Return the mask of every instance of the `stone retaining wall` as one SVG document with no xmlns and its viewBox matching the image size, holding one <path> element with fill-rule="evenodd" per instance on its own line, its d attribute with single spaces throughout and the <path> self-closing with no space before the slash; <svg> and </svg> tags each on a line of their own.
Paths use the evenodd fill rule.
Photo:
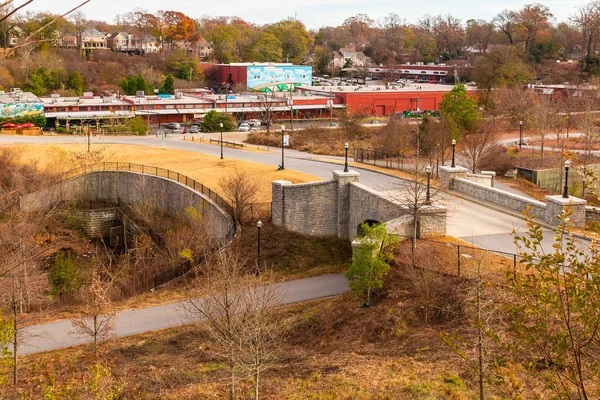
<svg viewBox="0 0 600 400">
<path fill-rule="evenodd" d="M 70 209 L 63 214 L 68 223 L 82 230 L 89 238 L 97 238 L 108 237 L 110 234 L 110 229 L 119 225 L 119 211 L 117 207 L 109 207 L 111 208 L 95 209 L 89 210 L 74 208 Z"/>
<path fill-rule="evenodd" d="M 571 212 L 570 223 L 577 227 L 584 227 L 587 221 L 597 217 L 598 213 L 590 210 L 588 212 L 589 207 L 585 207 L 586 201 L 573 196 L 570 196 L 566 199 L 561 196 L 546 196 L 546 203 L 508 192 L 487 186 L 462 178 L 453 177 L 452 186 L 453 190 L 471 197 L 497 206 L 515 212 L 521 212 L 525 210 L 529 207 L 538 220 L 553 226 L 557 226 L 560 222 L 558 217 L 564 209 L 569 208 Z"/>
<path fill-rule="evenodd" d="M 367 220 L 387 222 L 408 214 L 408 210 L 395 200 L 358 182 L 359 174 L 353 171 L 347 172 L 333 171 L 334 179 L 330 181 L 293 185 L 288 181 L 272 181 L 272 216 L 274 224 L 296 232 L 312 235 L 336 235 L 341 238 L 355 238 L 360 223 Z M 422 208 L 418 224 L 418 235 L 435 236 L 444 235 L 446 231 L 446 217 L 447 211 L 445 207 L 429 206 Z"/>
<path fill-rule="evenodd" d="M 232 231 L 233 223 L 233 218 L 211 200 L 199 192 L 178 182 L 161 177 L 126 171 L 95 171 L 75 177 L 43 190 L 21 197 L 20 205 L 23 210 L 30 211 L 46 209 L 61 201 L 98 200 L 110 200 L 119 199 L 128 205 L 142 204 L 155 206 L 167 214 L 172 215 L 185 212 L 186 208 L 193 207 L 204 217 L 208 225 L 211 238 L 224 238 Z"/>
</svg>

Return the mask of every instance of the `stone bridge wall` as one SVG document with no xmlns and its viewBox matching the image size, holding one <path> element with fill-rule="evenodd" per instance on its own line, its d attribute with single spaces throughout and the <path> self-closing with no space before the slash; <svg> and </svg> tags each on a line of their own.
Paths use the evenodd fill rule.
<svg viewBox="0 0 600 400">
<path fill-rule="evenodd" d="M 224 238 L 231 232 L 233 225 L 232 217 L 211 200 L 199 192 L 178 182 L 161 177 L 126 171 L 95 171 L 75 177 L 43 190 L 21 197 L 20 205 L 23 210 L 30 211 L 46 209 L 61 201 L 100 200 L 110 200 L 119 199 L 128 205 L 138 205 L 142 204 L 155 206 L 167 214 L 172 215 L 184 212 L 186 208 L 193 207 L 202 213 L 208 224 L 211 237 L 216 238 Z"/>
<path fill-rule="evenodd" d="M 540 201 L 471 181 L 461 167 L 452 168 L 448 167 L 440 167 L 440 180 L 444 188 L 448 188 L 471 198 L 479 200 L 509 211 L 519 213 L 529 208 L 540 222 L 556 227 L 560 222 L 558 217 L 566 207 L 571 210 L 571 225 L 583 228 L 589 222 L 598 218 L 598 212 L 590 207 L 586 207 L 586 201 L 582 199 L 572 196 L 565 198 L 561 196 L 546 196 L 546 203 Z"/>
<path fill-rule="evenodd" d="M 334 179 L 329 181 L 304 184 L 292 184 L 288 181 L 276 181 L 272 183 L 272 216 L 274 224 L 296 232 L 312 235 L 336 235 L 341 238 L 351 239 L 356 237 L 358 225 L 365 220 L 373 220 L 381 222 L 387 222 L 408 214 L 408 210 L 399 203 L 364 185 L 358 183 L 359 175 L 356 171 L 345 172 L 333 171 Z M 426 236 L 444 235 L 446 227 L 446 211 L 444 207 L 428 206 L 423 208 L 419 220 L 419 234 Z"/>
</svg>

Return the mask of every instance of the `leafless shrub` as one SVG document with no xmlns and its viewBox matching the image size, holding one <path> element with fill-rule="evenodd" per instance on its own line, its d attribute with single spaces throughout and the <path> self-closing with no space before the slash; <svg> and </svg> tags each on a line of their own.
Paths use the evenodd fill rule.
<svg viewBox="0 0 600 400">
<path fill-rule="evenodd" d="M 245 171 L 236 168 L 233 173 L 223 178 L 221 185 L 220 185 L 228 201 L 232 204 L 236 220 L 240 223 L 244 221 L 250 204 L 255 200 L 258 188 L 257 181 Z"/>
</svg>

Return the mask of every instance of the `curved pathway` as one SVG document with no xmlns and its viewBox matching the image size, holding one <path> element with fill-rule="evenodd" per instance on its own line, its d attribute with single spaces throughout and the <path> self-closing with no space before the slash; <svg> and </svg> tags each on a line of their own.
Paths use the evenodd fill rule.
<svg viewBox="0 0 600 400">
<path fill-rule="evenodd" d="M 189 324 L 195 321 L 187 316 L 184 309 L 185 301 L 157 306 L 123 311 L 118 313 L 115 322 L 115 334 L 119 337 L 124 337 L 146 332 L 159 330 Z M 69 319 L 55 322 L 27 327 L 20 332 L 23 342 L 19 347 L 19 355 L 32 354 L 90 343 L 92 338 L 72 335 L 73 328 Z M 289 281 L 273 285 L 282 295 L 281 305 L 285 305 L 342 294 L 348 290 L 348 282 L 342 274 L 332 274 L 315 277 Z"/>
</svg>

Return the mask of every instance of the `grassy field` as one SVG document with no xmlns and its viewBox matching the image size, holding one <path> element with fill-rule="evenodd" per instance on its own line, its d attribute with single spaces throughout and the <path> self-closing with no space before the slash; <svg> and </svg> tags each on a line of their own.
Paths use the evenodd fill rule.
<svg viewBox="0 0 600 400">
<path fill-rule="evenodd" d="M 300 183 L 317 181 L 321 178 L 291 170 L 277 171 L 275 167 L 244 161 L 227 159 L 221 160 L 220 158 L 199 153 L 153 147 L 130 145 L 105 145 L 101 147 L 95 145 L 95 150 L 102 149 L 105 155 L 105 161 L 131 162 L 171 169 L 194 179 L 222 195 L 220 183 L 224 177 L 232 173 L 237 169 L 251 174 L 257 182 L 259 186 L 256 202 L 271 202 L 271 182 L 275 180 L 288 180 L 294 183 Z M 69 153 L 84 153 L 88 146 L 81 144 L 65 144 L 63 145 L 13 145 L 21 150 L 24 161 L 35 161 L 40 169 L 60 172 L 70 169 L 69 160 Z"/>
</svg>

